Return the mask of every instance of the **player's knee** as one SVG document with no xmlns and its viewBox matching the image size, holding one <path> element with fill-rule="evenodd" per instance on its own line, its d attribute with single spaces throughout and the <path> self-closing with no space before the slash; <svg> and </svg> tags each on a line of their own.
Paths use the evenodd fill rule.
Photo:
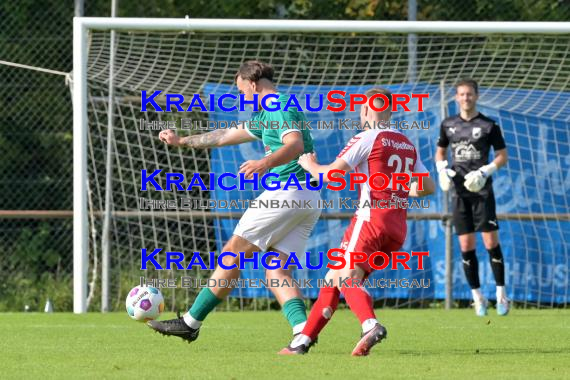
<svg viewBox="0 0 570 380">
<path fill-rule="evenodd" d="M 466 234 L 464 235 L 460 235 L 459 237 L 459 241 L 460 249 L 463 253 L 464 252 L 476 249 L 475 248 L 475 238 L 474 234 Z"/>
<path fill-rule="evenodd" d="M 502 260 L 503 258 L 503 256 L 501 248 L 499 244 L 498 244 L 492 248 L 489 248 L 487 249 L 492 259 L 497 260 Z"/>
<path fill-rule="evenodd" d="M 469 266 L 472 262 L 477 260 L 476 253 L 477 252 L 473 249 L 474 250 L 462 250 L 461 253 L 464 266 L 465 265 Z"/>
<path fill-rule="evenodd" d="M 237 253 L 235 249 L 234 239 L 232 238 L 223 246 L 222 251 L 223 252 L 232 252 Z"/>
<path fill-rule="evenodd" d="M 249 258 L 253 256 L 253 251 L 259 251 L 259 248 L 252 244 L 248 241 L 239 236 L 234 235 L 224 246 L 222 252 L 232 252 L 239 255 L 239 252 L 244 252 L 244 257 Z"/>
<path fill-rule="evenodd" d="M 234 265 L 238 266 L 239 268 L 239 256 L 235 257 L 227 255 L 225 256 L 223 256 L 221 261 L 225 267 L 230 267 Z M 223 251 L 226 252 L 228 251 Z"/>
<path fill-rule="evenodd" d="M 474 250 L 475 248 L 475 243 L 470 241 L 460 244 L 460 249 L 462 252 L 467 251 Z"/>
<path fill-rule="evenodd" d="M 338 270 L 337 275 L 338 279 L 349 278 L 358 278 L 362 277 L 359 271 L 360 267 L 356 266 L 352 269 L 351 270 L 348 265 L 343 268 Z"/>
<path fill-rule="evenodd" d="M 340 289 L 339 284 L 339 271 L 337 270 L 332 269 L 327 272 L 327 273 L 325 277 L 325 281 L 328 286 Z"/>
<path fill-rule="evenodd" d="M 496 248 L 499 245 L 498 236 L 495 231 L 490 233 L 484 233 L 483 236 L 483 241 L 486 249 L 489 250 Z"/>
</svg>

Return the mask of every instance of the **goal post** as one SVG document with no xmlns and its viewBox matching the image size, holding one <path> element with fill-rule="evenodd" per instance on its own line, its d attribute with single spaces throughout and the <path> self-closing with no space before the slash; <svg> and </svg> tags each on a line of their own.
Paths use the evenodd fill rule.
<svg viewBox="0 0 570 380">
<path fill-rule="evenodd" d="M 215 250 L 215 242 L 223 238 L 236 218 L 217 215 L 212 227 L 205 220 L 213 215 L 200 216 L 190 213 L 144 217 L 132 207 L 137 198 L 127 193 L 133 189 L 134 163 L 168 164 L 185 170 L 183 153 L 160 152 L 160 157 L 151 152 L 154 146 L 144 150 L 140 141 L 130 141 L 137 129 L 133 103 L 127 100 L 141 88 L 158 89 L 165 83 L 181 93 L 194 93 L 208 88 L 214 91 L 230 91 L 235 66 L 245 59 L 268 58 L 279 53 L 276 65 L 286 88 L 308 93 L 337 85 L 354 89 L 383 84 L 406 90 L 425 89 L 438 94 L 434 102 L 433 130 L 438 129 L 437 121 L 442 112 L 439 97 L 452 102 L 451 86 L 461 75 L 484 76 L 482 85 L 491 101 L 481 103 L 484 111 L 503 106 L 512 114 L 502 116 L 500 107 L 491 114 L 529 127 L 540 114 L 536 103 L 544 102 L 552 107 L 570 107 L 568 49 L 570 42 L 570 22 L 438 22 L 408 21 L 329 21 L 297 20 L 101 18 L 74 17 L 73 36 L 73 222 L 74 314 L 87 312 L 88 276 L 90 244 L 90 219 L 105 208 L 99 181 L 88 178 L 100 168 L 99 145 L 105 140 L 97 97 L 88 95 L 93 87 L 99 92 L 108 79 L 103 68 L 108 68 L 108 40 L 103 33 L 113 30 L 118 34 L 119 61 L 115 67 L 122 73 L 115 79 L 123 102 L 117 116 L 122 119 L 120 149 L 114 160 L 127 163 L 120 169 L 117 189 L 107 183 L 121 203 L 113 212 L 136 221 L 125 224 L 127 232 L 115 240 L 124 242 L 119 255 L 125 255 L 124 262 L 132 261 L 127 250 L 143 248 L 136 241 L 154 228 L 160 230 L 152 241 L 167 240 L 169 246 L 184 247 L 184 243 L 173 243 L 173 234 L 182 234 L 183 227 L 170 234 L 170 219 L 193 231 L 196 226 L 204 235 L 198 245 Z M 568 217 L 568 197 L 556 195 L 540 198 L 536 206 L 520 204 L 514 205 L 510 216 L 519 222 L 528 219 L 554 223 L 534 228 L 522 224 L 508 229 L 515 239 L 530 228 L 539 240 L 545 228 L 551 240 L 564 234 Z M 538 163 L 560 160 L 562 166 L 569 165 L 561 157 L 567 153 L 568 132 L 563 129 L 570 121 L 570 113 L 557 108 L 554 122 L 539 120 L 555 129 L 556 136 L 541 135 L 548 144 L 556 139 L 557 159 L 550 155 L 547 147 L 542 147 L 544 157 L 525 154 L 533 132 L 513 132 L 522 152 L 510 159 L 520 159 L 535 171 Z M 417 82 L 405 83 L 406 44 L 408 33 L 417 34 Z M 504 186 L 524 177 L 526 168 L 505 169 L 507 179 L 498 182 Z M 543 182 L 549 189 L 566 190 L 566 179 L 560 179 L 554 173 Z M 219 159 L 195 158 L 203 167 L 234 167 Z M 415 241 L 435 227 L 432 223 L 413 228 L 411 240 Z M 517 36 L 530 36 L 528 51 L 522 48 L 508 49 Z M 242 158 L 239 151 L 228 151 L 231 163 Z M 153 61 L 150 68 L 142 62 L 147 48 Z M 208 63 L 197 54 L 211 56 L 211 72 L 206 72 Z M 521 290 L 521 300 L 528 291 L 533 302 L 539 302 L 527 287 Z M 212 242 L 202 230 L 217 229 Z M 196 71 L 184 71 L 184 65 L 200 64 Z M 531 243 L 534 251 L 546 244 L 543 240 Z M 182 41 L 176 36 L 182 33 L 197 35 Z M 509 35 L 509 39 L 485 40 L 490 36 Z M 477 61 L 466 66 L 464 56 L 471 57 Z M 200 217 L 202 226 L 185 220 Z M 97 202 L 90 201 L 90 182 Z M 535 199 L 524 192 L 521 202 Z M 448 86 L 445 93 L 439 93 L 442 82 Z M 443 210 L 435 208 L 428 210 L 436 216 Z M 341 71 L 350 67 L 355 67 L 355 73 Z M 421 39 L 423 35 L 434 35 L 439 37 Z M 90 139 L 90 127 L 97 136 Z M 424 140 L 424 151 L 431 149 Z M 410 218 L 423 219 L 419 213 Z M 174 33 L 163 38 L 160 33 Z M 92 233 L 92 240 L 101 234 Z M 534 48 L 541 54 L 531 54 Z"/>
<path fill-rule="evenodd" d="M 73 298 L 73 313 L 85 313 L 87 309 L 87 281 L 88 259 L 88 227 L 87 210 L 88 206 L 87 197 L 87 135 L 88 131 L 87 114 L 87 36 L 89 26 L 86 25 L 85 19 L 75 16 L 73 26 L 73 77 L 72 81 L 73 125 Z"/>
</svg>

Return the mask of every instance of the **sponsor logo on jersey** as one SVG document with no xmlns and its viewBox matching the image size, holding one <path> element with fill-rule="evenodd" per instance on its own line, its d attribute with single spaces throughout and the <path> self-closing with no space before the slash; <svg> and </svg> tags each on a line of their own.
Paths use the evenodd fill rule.
<svg viewBox="0 0 570 380">
<path fill-rule="evenodd" d="M 474 127 L 472 131 L 472 137 L 475 139 L 479 139 L 481 136 L 481 128 L 479 127 Z"/>
<path fill-rule="evenodd" d="M 414 146 L 403 141 L 397 141 L 387 138 L 382 138 L 381 140 L 383 148 L 384 147 L 390 147 L 397 150 L 408 150 L 415 151 L 415 150 Z"/>
<path fill-rule="evenodd" d="M 455 160 L 455 162 L 463 162 L 480 159 L 482 155 L 480 151 L 475 148 L 475 146 L 467 141 L 461 141 L 461 142 L 453 144 Z"/>
</svg>

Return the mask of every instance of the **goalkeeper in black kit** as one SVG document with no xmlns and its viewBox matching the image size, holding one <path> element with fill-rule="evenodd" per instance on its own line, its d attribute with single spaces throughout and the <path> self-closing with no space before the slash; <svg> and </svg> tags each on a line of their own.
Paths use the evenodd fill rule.
<svg viewBox="0 0 570 380">
<path fill-rule="evenodd" d="M 448 191 L 452 183 L 454 190 L 452 194 L 453 222 L 459 240 L 464 270 L 473 295 L 475 311 L 478 316 L 487 316 L 488 300 L 481 294 L 478 267 L 478 262 L 475 249 L 476 241 L 475 232 L 481 232 L 485 247 L 489 253 L 491 266 L 496 283 L 497 311 L 498 315 L 507 315 L 509 311 L 509 303 L 506 295 L 504 262 L 497 232 L 499 228 L 496 216 L 496 208 L 491 175 L 507 162 L 507 149 L 499 126 L 492 120 L 477 111 L 476 105 L 478 98 L 478 84 L 473 80 L 467 79 L 456 83 L 456 99 L 460 108 L 460 114 L 445 119 L 442 123 L 435 159 L 439 178 L 439 185 L 443 191 Z M 447 155 L 447 147 L 450 147 L 452 163 L 448 168 Z M 495 159 L 489 164 L 489 151 L 493 146 Z"/>
</svg>

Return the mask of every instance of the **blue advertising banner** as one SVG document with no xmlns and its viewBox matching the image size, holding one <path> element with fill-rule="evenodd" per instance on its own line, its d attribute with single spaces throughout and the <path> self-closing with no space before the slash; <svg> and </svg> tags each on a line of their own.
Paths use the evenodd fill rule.
<svg viewBox="0 0 570 380">
<path fill-rule="evenodd" d="M 550 215 L 570 212 L 570 93 L 556 95 L 541 91 L 481 89 L 480 111 L 497 122 L 501 127 L 508 147 L 509 163 L 494 175 L 494 186 L 498 213 L 521 214 L 537 213 Z M 566 239 L 570 234 L 570 222 L 555 219 L 533 218 L 500 220 L 500 240 L 505 259 L 508 296 L 516 301 L 547 302 L 570 302 L 570 244 Z M 444 227 L 441 220 L 408 221 L 408 237 L 402 251 L 430 251 L 429 259 L 424 259 L 425 270 L 385 270 L 374 273 L 370 279 L 400 279 L 429 281 L 429 288 L 368 288 L 374 298 L 425 299 L 443 299 L 445 295 L 445 242 Z M 424 103 L 424 112 L 395 113 L 394 120 L 423 122 L 423 128 L 402 130 L 419 149 L 423 161 L 434 178 L 436 174 L 433 159 L 441 121 L 440 94 L 439 87 L 432 85 L 408 85 L 386 86 L 396 93 L 430 93 L 430 100 Z M 313 125 L 312 134 L 320 163 L 331 163 L 350 138 L 360 131 L 342 127 L 342 120 L 348 119 L 359 120 L 358 112 L 343 111 L 336 113 L 325 111 L 305 113 Z M 263 157 L 264 151 L 260 141 L 211 150 L 211 171 L 217 173 L 237 173 L 242 162 Z M 338 247 L 350 219 L 321 220 L 319 220 L 305 250 L 311 254 Z M 369 87 L 345 86 L 279 86 L 280 91 L 304 99 L 304 94 L 325 94 L 331 90 L 342 90 L 348 93 L 362 93 Z M 454 235 L 453 295 L 455 299 L 471 299 L 471 293 L 464 277 L 458 244 Z M 479 237 L 477 248 L 483 293 L 491 299 L 495 297 L 495 286 L 486 251 Z M 319 270 L 297 269 L 294 277 L 301 279 L 312 279 L 313 288 L 304 289 L 305 297 L 316 298 L 318 294 L 317 279 L 324 278 L 327 268 Z M 238 220 L 216 219 L 215 226 L 218 252 L 231 236 Z M 219 189 L 210 194 L 213 199 L 221 200 L 254 199 L 261 192 L 247 191 L 224 191 Z M 442 213 L 444 196 L 438 187 L 437 193 L 429 198 L 430 209 L 410 209 L 410 213 Z M 338 204 L 338 199 L 348 197 L 356 199 L 358 194 L 345 190 L 337 192 L 324 189 L 321 193 L 322 198 Z M 235 289 L 233 295 L 240 297 L 266 297 L 271 293 L 265 288 Z M 211 121 L 247 120 L 248 114 L 216 112 L 209 115 Z M 204 93 L 218 95 L 235 92 L 235 87 L 217 84 L 204 87 Z M 264 270 L 244 269 L 242 278 L 265 278 Z M 448 115 L 457 113 L 456 104 L 452 101 L 445 104 Z M 333 122 L 332 129 L 317 129 L 317 122 Z M 352 215 L 353 210 L 324 209 L 323 213 L 342 211 Z M 306 253 L 298 253 L 302 263 Z M 410 267 L 417 268 L 416 262 L 412 262 Z M 544 112 L 546 105 L 551 112 Z"/>
</svg>

